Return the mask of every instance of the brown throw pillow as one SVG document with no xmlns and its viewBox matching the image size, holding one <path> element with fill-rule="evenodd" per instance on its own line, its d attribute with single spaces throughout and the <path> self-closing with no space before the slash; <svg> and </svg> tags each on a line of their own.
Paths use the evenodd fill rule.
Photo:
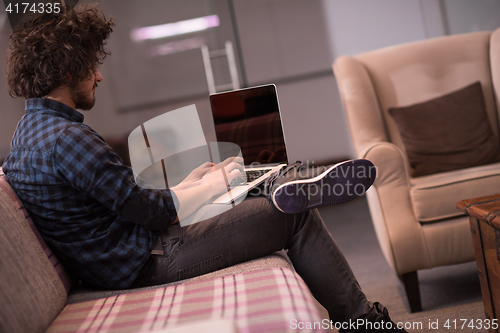
<svg viewBox="0 0 500 333">
<path fill-rule="evenodd" d="M 498 140 L 493 135 L 492 128 L 487 116 L 484 98 L 480 82 L 476 82 L 464 88 L 440 97 L 428 101 L 405 107 L 391 108 L 388 111 L 396 123 L 406 150 L 412 169 L 412 176 L 415 177 L 493 163 L 500 161 L 500 149 Z"/>
</svg>

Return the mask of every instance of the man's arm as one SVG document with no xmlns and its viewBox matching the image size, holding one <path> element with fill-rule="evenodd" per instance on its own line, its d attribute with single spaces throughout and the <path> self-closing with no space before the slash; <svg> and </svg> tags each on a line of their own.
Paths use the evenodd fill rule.
<svg viewBox="0 0 500 333">
<path fill-rule="evenodd" d="M 171 189 L 177 199 L 176 204 L 178 219 L 182 220 L 192 214 L 214 196 L 221 194 L 227 190 L 226 182 L 231 183 L 235 178 L 242 177 L 242 166 L 231 158 L 217 165 L 210 164 L 210 168 L 207 168 L 208 164 L 205 164 L 196 169 L 182 182 L 177 186 Z M 201 178 L 190 177 L 193 174 Z M 223 173 L 225 171 L 225 178 Z"/>
<path fill-rule="evenodd" d="M 116 153 L 105 143 L 103 139 L 86 125 L 74 125 L 67 128 L 58 138 L 53 153 L 53 167 L 58 175 L 64 179 L 76 189 L 95 199 L 108 208 L 116 212 L 128 221 L 141 225 L 152 230 L 162 230 L 166 228 L 176 220 L 175 195 L 168 190 L 148 189 L 142 188 L 135 183 L 132 169 L 124 165 Z"/>
</svg>

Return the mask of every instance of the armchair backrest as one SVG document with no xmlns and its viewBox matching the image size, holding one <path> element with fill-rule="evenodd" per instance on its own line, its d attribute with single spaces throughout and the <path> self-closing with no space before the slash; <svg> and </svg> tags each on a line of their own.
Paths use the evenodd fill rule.
<svg viewBox="0 0 500 333">
<path fill-rule="evenodd" d="M 354 57 L 342 56 L 335 61 L 334 69 L 341 94 L 355 151 L 358 157 L 370 143 L 384 141 L 392 142 L 404 150 L 397 127 L 387 110 L 391 107 L 405 106 L 425 101 L 457 90 L 477 81 L 481 82 L 488 115 L 495 137 L 499 139 L 499 131 L 500 63 L 500 28 L 493 33 L 481 32 L 441 37 L 394 46 L 361 54 Z"/>
</svg>

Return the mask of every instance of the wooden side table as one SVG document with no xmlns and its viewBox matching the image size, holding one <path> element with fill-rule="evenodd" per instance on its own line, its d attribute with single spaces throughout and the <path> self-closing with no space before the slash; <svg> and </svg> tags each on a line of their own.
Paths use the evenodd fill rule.
<svg viewBox="0 0 500 333">
<path fill-rule="evenodd" d="M 500 194 L 488 196 L 472 199 L 464 200 L 457 203 L 457 207 L 469 216 L 475 254 L 482 295 L 485 311 L 486 319 L 490 319 L 491 323 L 498 323 L 489 328 L 489 332 L 499 332 L 498 326 L 500 321 L 500 219 Z"/>
</svg>

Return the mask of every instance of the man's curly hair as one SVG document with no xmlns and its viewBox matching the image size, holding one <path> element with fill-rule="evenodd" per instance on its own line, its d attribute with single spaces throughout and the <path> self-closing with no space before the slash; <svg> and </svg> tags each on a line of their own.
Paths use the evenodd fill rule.
<svg viewBox="0 0 500 333">
<path fill-rule="evenodd" d="M 63 85 L 74 86 L 81 80 L 89 77 L 97 65 L 102 63 L 105 57 L 110 54 L 104 47 L 114 25 L 112 20 L 107 20 L 99 8 L 94 3 L 69 9 L 62 5 L 60 13 L 44 14 L 24 24 L 22 28 L 11 33 L 6 66 L 6 78 L 9 94 L 13 97 L 35 98 L 45 96 L 55 89 Z M 68 83 L 68 73 L 72 79 Z"/>
</svg>

